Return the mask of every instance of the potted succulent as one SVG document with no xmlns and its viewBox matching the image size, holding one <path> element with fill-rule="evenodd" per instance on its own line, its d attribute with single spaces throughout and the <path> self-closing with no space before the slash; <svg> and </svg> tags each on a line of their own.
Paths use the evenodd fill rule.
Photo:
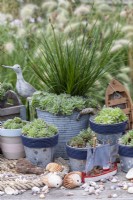
<svg viewBox="0 0 133 200">
<path fill-rule="evenodd" d="M 66 147 L 66 151 L 69 158 L 71 169 L 73 171 L 84 171 L 85 169 L 86 162 L 87 156 L 87 148 L 91 146 L 93 146 L 95 134 L 92 132 L 90 128 L 86 129 L 88 130 L 82 130 L 78 135 L 74 137 L 68 142 L 67 141 Z"/>
<path fill-rule="evenodd" d="M 133 167 L 133 130 L 129 130 L 127 133 L 122 136 L 119 140 L 119 148 L 120 162 L 122 171 L 127 172 Z"/>
<path fill-rule="evenodd" d="M 18 159 L 24 157 L 25 155 L 24 149 L 21 138 L 22 131 L 22 127 L 27 124 L 27 122 L 22 120 L 18 117 L 13 118 L 15 119 L 10 119 L 6 121 L 3 123 L 1 129 L 0 127 L 1 144 L 1 149 L 3 153 L 4 157 L 6 157 L 8 159 Z"/>
<path fill-rule="evenodd" d="M 88 127 L 89 117 L 88 113 L 89 111 L 93 111 L 93 109 L 89 109 L 87 110 L 88 112 L 85 112 L 85 115 L 81 115 L 77 121 L 77 117 L 79 116 L 80 110 L 83 114 L 82 110 L 92 105 L 93 102 L 87 98 L 83 98 L 78 96 L 73 96 L 73 97 L 67 94 L 62 94 L 58 95 L 56 94 L 38 91 L 39 92 L 35 92 L 33 96 L 31 101 L 31 105 L 36 108 L 37 113 L 37 117 L 43 119 L 48 123 L 50 124 L 54 124 L 58 129 L 59 133 L 59 141 L 58 146 L 56 150 L 56 157 L 63 156 L 61 157 L 67 158 L 66 150 L 65 148 L 66 142 L 67 142 L 73 137 L 77 135 L 80 131 L 80 130 L 85 129 Z"/>
<path fill-rule="evenodd" d="M 127 117 L 125 113 L 119 108 L 117 107 L 118 108 L 107 107 L 109 108 L 103 108 L 96 116 L 92 116 L 89 120 L 90 122 L 90 127 L 93 131 L 97 133 L 98 140 L 102 141 L 103 142 L 108 142 L 111 144 L 116 144 L 116 143 L 121 135 L 125 132 L 126 127 L 128 118 Z"/>
<path fill-rule="evenodd" d="M 22 140 L 24 147 L 27 159 L 34 164 L 41 167 L 44 167 L 53 160 L 55 149 L 56 144 L 57 146 L 58 140 L 58 130 L 54 125 L 50 125 L 45 122 L 44 120 L 40 119 L 35 119 L 30 123 L 25 125 L 22 129 Z"/>
<path fill-rule="evenodd" d="M 0 108 L 3 108 L 4 107 L 7 100 L 6 93 L 7 91 L 12 89 L 12 85 L 8 83 L 1 83 L 0 81 Z"/>
</svg>

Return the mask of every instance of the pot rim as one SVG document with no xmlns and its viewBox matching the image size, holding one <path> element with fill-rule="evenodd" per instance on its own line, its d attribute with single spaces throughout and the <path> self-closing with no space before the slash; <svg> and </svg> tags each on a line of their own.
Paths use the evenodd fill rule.
<svg viewBox="0 0 133 200">
<path fill-rule="evenodd" d="M 37 138 L 32 137 L 28 137 L 22 133 L 22 135 L 21 136 L 25 138 L 31 139 L 35 139 L 39 140 L 43 139 L 47 139 L 51 138 L 50 139 L 55 137 L 56 136 L 60 135 L 58 134 L 60 133 L 56 133 L 54 136 L 48 137 L 40 137 L 42 138 L 38 137 L 39 138 L 35 137 Z"/>
</svg>

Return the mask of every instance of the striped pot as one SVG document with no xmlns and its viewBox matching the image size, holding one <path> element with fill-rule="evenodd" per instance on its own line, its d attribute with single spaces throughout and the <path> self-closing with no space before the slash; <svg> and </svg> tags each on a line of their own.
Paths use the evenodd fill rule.
<svg viewBox="0 0 133 200">
<path fill-rule="evenodd" d="M 48 124 L 52 124 L 56 126 L 58 128 L 59 136 L 59 141 L 57 146 L 56 151 L 55 157 L 63 157 L 64 159 L 68 159 L 68 157 L 66 151 L 66 144 L 70 139 L 78 134 L 83 129 L 87 129 L 89 121 L 89 116 L 88 114 L 84 115 L 79 119 L 81 120 L 77 120 L 77 115 L 78 117 L 79 112 L 74 111 L 72 115 L 55 115 L 51 113 L 39 109 L 35 109 L 37 110 L 37 117 L 45 120 Z"/>
<path fill-rule="evenodd" d="M 24 157 L 25 157 L 25 153 L 24 148 L 22 143 L 21 134 L 21 129 L 2 129 L 4 128 L 0 129 L 1 143 L 1 149 L 3 154 L 5 158 L 10 159 L 18 159 Z"/>
</svg>

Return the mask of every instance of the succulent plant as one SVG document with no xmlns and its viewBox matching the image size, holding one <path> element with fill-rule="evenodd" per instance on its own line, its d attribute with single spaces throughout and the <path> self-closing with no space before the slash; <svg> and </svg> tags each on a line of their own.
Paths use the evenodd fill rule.
<svg viewBox="0 0 133 200">
<path fill-rule="evenodd" d="M 86 130 L 79 131 L 81 132 L 76 136 L 71 139 L 69 143 L 69 144 L 71 147 L 82 148 L 89 146 L 92 146 L 93 144 L 95 134 L 92 132 L 90 128 L 89 128 Z"/>
<path fill-rule="evenodd" d="M 24 126 L 23 125 L 22 132 L 22 133 L 28 137 L 39 138 L 46 137 L 44 138 L 55 136 L 53 135 L 57 134 L 58 130 L 57 129 L 54 125 L 50 125 L 45 122 L 44 120 L 40 119 L 35 119 L 30 123 L 29 123 Z"/>
<path fill-rule="evenodd" d="M 118 108 L 112 108 L 108 107 L 110 108 L 103 108 L 98 114 L 95 118 L 94 121 L 99 124 L 113 124 L 122 122 L 127 120 L 128 119 L 126 115 L 121 109 L 117 107 Z"/>
<path fill-rule="evenodd" d="M 20 129 L 29 122 L 23 121 L 21 118 L 17 117 L 13 118 L 15 119 L 10 119 L 3 123 L 3 128 L 8 129 Z"/>
<path fill-rule="evenodd" d="M 131 130 L 129 131 L 120 138 L 119 143 L 121 144 L 133 146 L 133 130 Z"/>
<path fill-rule="evenodd" d="M 4 100 L 6 92 L 11 89 L 12 89 L 12 85 L 9 83 L 1 83 L 0 81 L 0 100 Z"/>
<path fill-rule="evenodd" d="M 94 106 L 94 102 L 93 101 L 88 99 L 89 98 L 85 98 L 77 96 L 71 96 L 67 94 L 61 94 L 59 95 L 51 93 L 44 92 L 38 91 L 39 92 L 35 92 L 32 98 L 32 106 L 49 112 L 55 114 L 71 115 L 75 109 L 79 111 L 87 107 Z M 96 104 L 95 105 L 96 107 Z"/>
</svg>

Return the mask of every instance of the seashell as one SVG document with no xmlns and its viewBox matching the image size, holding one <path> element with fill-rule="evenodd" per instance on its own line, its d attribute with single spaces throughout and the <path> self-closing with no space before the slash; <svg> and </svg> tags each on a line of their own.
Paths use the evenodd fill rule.
<svg viewBox="0 0 133 200">
<path fill-rule="evenodd" d="M 128 189 L 128 185 L 126 184 L 122 186 L 124 187 L 121 189 L 126 190 Z"/>
<path fill-rule="evenodd" d="M 63 170 L 63 166 L 59 165 L 61 164 L 54 163 L 50 163 L 46 166 L 46 170 L 50 172 L 61 172 Z"/>
<path fill-rule="evenodd" d="M 57 188 L 61 186 L 63 181 L 62 182 L 62 178 L 58 175 L 53 173 L 50 173 L 46 175 L 42 180 L 42 182 L 48 186 L 50 188 L 54 187 Z"/>
<path fill-rule="evenodd" d="M 128 189 L 128 193 L 133 194 L 133 187 L 129 187 Z"/>
<path fill-rule="evenodd" d="M 64 178 L 63 182 L 63 186 L 67 188 L 74 188 L 80 186 L 82 182 L 81 176 L 81 172 L 76 172 L 78 171 L 74 172 L 71 172 L 67 174 Z"/>
<path fill-rule="evenodd" d="M 128 179 L 133 179 L 133 168 L 132 168 L 127 172 L 126 177 Z"/>
<path fill-rule="evenodd" d="M 5 193 L 11 195 L 13 195 L 15 192 L 15 190 L 8 186 L 5 188 Z"/>
<path fill-rule="evenodd" d="M 45 196 L 42 192 L 39 196 L 40 199 L 44 199 L 45 197 Z"/>
</svg>

